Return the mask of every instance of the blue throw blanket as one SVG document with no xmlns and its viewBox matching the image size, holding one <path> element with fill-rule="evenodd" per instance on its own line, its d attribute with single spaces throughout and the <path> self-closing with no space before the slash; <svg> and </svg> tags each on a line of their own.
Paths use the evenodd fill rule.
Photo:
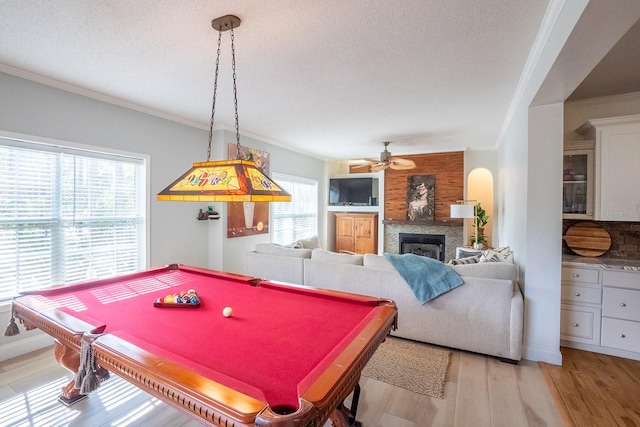
<svg viewBox="0 0 640 427">
<path fill-rule="evenodd" d="M 442 294 L 463 284 L 463 280 L 452 268 L 438 260 L 413 254 L 394 254 L 384 253 L 384 257 L 391 263 L 407 283 L 420 303 L 423 304 Z"/>
</svg>

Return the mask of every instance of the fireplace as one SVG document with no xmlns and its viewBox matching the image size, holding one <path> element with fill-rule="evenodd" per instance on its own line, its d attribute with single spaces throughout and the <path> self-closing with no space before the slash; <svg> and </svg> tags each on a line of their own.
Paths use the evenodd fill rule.
<svg viewBox="0 0 640 427">
<path fill-rule="evenodd" d="M 400 254 L 410 253 L 413 254 L 433 258 L 444 262 L 445 258 L 445 235 L 435 234 L 425 234 L 403 233 L 399 233 L 399 238 Z"/>
</svg>

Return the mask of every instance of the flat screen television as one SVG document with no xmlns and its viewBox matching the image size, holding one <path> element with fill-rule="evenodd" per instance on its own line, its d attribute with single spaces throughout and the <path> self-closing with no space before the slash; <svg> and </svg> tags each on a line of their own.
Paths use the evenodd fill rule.
<svg viewBox="0 0 640 427">
<path fill-rule="evenodd" d="M 357 206 L 377 206 L 377 189 L 373 178 L 369 177 L 363 178 L 330 178 L 329 199 L 329 205 L 334 206 L 350 205 Z"/>
</svg>

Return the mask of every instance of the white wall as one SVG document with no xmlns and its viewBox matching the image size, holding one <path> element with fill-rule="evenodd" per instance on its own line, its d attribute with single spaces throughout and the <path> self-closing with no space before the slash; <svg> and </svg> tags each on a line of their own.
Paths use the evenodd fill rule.
<svg viewBox="0 0 640 427">
<path fill-rule="evenodd" d="M 37 137 L 48 138 L 96 147 L 102 147 L 145 154 L 151 156 L 150 167 L 150 266 L 158 266 L 176 262 L 207 266 L 207 246 L 195 219 L 200 205 L 156 201 L 155 195 L 188 169 L 193 161 L 206 159 L 207 135 L 205 131 L 64 91 L 5 74 L 0 73 L 0 87 L 3 95 L 0 107 L 0 130 Z"/>
<path fill-rule="evenodd" d="M 526 246 L 527 262 L 524 268 L 525 282 L 524 295 L 527 308 L 525 312 L 525 334 L 523 342 L 530 356 L 536 359 L 551 360 L 558 358 L 560 329 L 560 325 L 562 222 L 562 183 L 563 143 L 563 103 L 532 107 L 529 110 L 528 143 L 527 209 L 527 233 Z"/>
</svg>

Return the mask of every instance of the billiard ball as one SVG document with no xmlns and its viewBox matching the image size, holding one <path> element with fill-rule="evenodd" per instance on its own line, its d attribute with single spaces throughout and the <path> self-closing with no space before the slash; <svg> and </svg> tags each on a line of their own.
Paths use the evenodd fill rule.
<svg viewBox="0 0 640 427">
<path fill-rule="evenodd" d="M 232 311 L 233 311 L 231 307 L 225 307 L 222 312 L 223 316 L 226 317 L 230 317 L 232 315 Z"/>
</svg>

